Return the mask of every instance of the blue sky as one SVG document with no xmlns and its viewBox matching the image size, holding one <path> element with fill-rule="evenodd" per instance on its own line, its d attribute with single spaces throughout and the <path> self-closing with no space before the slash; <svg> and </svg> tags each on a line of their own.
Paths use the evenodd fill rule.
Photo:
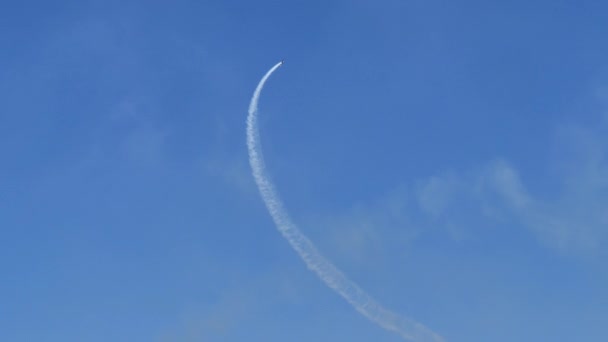
<svg viewBox="0 0 608 342">
<path fill-rule="evenodd" d="M 267 166 L 294 221 L 332 261 L 377 300 L 398 313 L 421 322 L 450 341 L 605 341 L 608 307 L 608 87 L 607 4 L 597 1 L 299 1 L 51 2 L 26 1 L 2 6 L 0 38 L 0 209 L 0 341 L 399 341 L 399 337 L 368 322 L 311 274 L 273 227 L 250 174 L 245 143 L 245 121 L 249 100 L 260 77 L 281 58 L 287 61 L 268 82 L 261 100 L 261 132 Z"/>
</svg>

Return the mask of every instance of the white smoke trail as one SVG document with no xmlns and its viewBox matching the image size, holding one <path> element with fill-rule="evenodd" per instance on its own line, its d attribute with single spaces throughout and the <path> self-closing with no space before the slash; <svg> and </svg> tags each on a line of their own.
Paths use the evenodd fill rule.
<svg viewBox="0 0 608 342">
<path fill-rule="evenodd" d="M 258 122 L 258 100 L 265 83 L 272 73 L 281 66 L 283 62 L 279 62 L 266 73 L 257 86 L 250 103 L 247 121 L 247 143 L 249 159 L 253 174 L 262 198 L 278 229 L 303 260 L 309 269 L 315 272 L 325 284 L 334 290 L 363 315 L 387 330 L 394 331 L 406 340 L 420 342 L 443 342 L 442 338 L 421 324 L 410 319 L 402 317 L 384 308 L 347 277 L 320 253 L 309 239 L 304 235 L 300 231 L 290 218 L 271 181 L 266 173 L 259 135 Z"/>
</svg>

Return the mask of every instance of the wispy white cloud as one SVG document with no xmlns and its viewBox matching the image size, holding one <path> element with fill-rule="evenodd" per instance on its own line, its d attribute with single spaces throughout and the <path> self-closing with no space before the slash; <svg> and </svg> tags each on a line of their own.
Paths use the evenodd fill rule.
<svg viewBox="0 0 608 342">
<path fill-rule="evenodd" d="M 465 216 L 465 222 L 471 225 L 478 224 L 481 217 L 490 218 L 490 223 L 505 220 L 518 223 L 532 232 L 544 243 L 563 252 L 594 253 L 598 247 L 605 243 L 608 235 L 608 142 L 605 138 L 606 134 L 606 122 L 602 123 L 593 128 L 576 125 L 562 126 L 558 131 L 558 142 L 557 150 L 561 152 L 548 168 L 557 179 L 553 182 L 558 185 L 551 194 L 533 194 L 524 183 L 517 168 L 504 159 L 497 159 L 487 163 L 475 171 L 461 174 L 447 173 L 420 182 L 417 197 L 421 211 L 436 222 L 443 218 L 445 223 L 459 216 Z"/>
<path fill-rule="evenodd" d="M 608 241 L 608 138 L 608 116 L 602 116 L 595 125 L 563 124 L 556 129 L 554 148 L 542 158 L 548 160 L 545 177 L 550 180 L 551 188 L 543 190 L 525 182 L 532 177 L 525 177 L 515 165 L 505 158 L 497 158 L 482 163 L 463 171 L 448 170 L 418 181 L 409 187 L 399 186 L 387 196 L 369 204 L 356 206 L 347 212 L 332 218 L 317 219 L 316 225 L 331 227 L 329 235 L 338 237 L 329 240 L 332 249 L 336 249 L 342 257 L 362 265 L 373 256 L 375 250 L 384 250 L 388 245 L 386 235 L 403 244 L 426 232 L 442 231 L 458 241 L 474 239 L 499 227 L 527 232 L 537 239 L 540 243 L 561 253 L 581 255 L 596 255 Z"/>
</svg>

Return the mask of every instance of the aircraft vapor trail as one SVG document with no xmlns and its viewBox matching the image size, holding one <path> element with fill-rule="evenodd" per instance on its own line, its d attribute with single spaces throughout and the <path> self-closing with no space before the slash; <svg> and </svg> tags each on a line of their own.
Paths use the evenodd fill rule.
<svg viewBox="0 0 608 342">
<path fill-rule="evenodd" d="M 262 153 L 258 124 L 258 101 L 262 90 L 266 81 L 284 62 L 279 62 L 266 73 L 257 86 L 250 103 L 247 121 L 247 145 L 252 172 L 262 198 L 279 231 L 303 260 L 308 268 L 317 274 L 324 283 L 340 295 L 360 313 L 383 328 L 398 333 L 404 340 L 419 342 L 444 342 L 443 338 L 421 324 L 408 318 L 402 317 L 384 308 L 347 277 L 320 253 L 309 239 L 298 229 L 289 216 L 273 184 L 267 174 Z"/>
</svg>

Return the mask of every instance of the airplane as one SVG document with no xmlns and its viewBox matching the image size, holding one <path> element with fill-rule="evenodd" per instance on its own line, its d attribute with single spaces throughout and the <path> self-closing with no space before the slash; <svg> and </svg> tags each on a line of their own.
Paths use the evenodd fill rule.
<svg viewBox="0 0 608 342">
<path fill-rule="evenodd" d="M 280 63 L 283 64 L 284 64 L 284 60 L 281 60 Z"/>
</svg>

